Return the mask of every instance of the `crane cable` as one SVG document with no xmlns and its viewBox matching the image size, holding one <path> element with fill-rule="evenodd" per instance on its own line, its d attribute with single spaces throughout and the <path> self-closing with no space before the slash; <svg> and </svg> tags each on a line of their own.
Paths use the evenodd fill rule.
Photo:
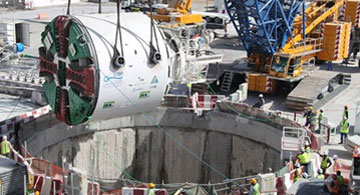
<svg viewBox="0 0 360 195">
<path fill-rule="evenodd" d="M 122 38 L 121 28 L 120 15 L 120 0 L 117 0 L 117 5 L 116 3 L 117 9 L 117 22 L 116 27 L 115 40 L 114 44 L 113 49 L 114 50 L 112 60 L 113 64 L 117 63 L 118 56 L 119 57 L 124 57 L 123 43 Z M 121 53 L 119 53 L 119 51 L 117 47 L 117 42 L 119 36 L 120 41 Z M 123 65 L 124 61 L 122 61 L 121 65 L 122 63 Z M 125 59 L 121 59 L 123 60 Z"/>
<path fill-rule="evenodd" d="M 151 0 L 149 1 L 150 13 L 150 20 L 151 18 L 150 27 L 150 43 L 149 45 L 150 49 L 149 53 L 150 52 L 149 56 L 150 58 L 154 58 L 154 55 L 158 52 L 160 51 L 159 46 L 157 35 L 154 23 L 153 16 L 153 5 L 152 7 L 153 1 Z M 153 42 L 153 36 L 155 37 L 156 47 L 156 48 L 154 47 Z"/>
</svg>

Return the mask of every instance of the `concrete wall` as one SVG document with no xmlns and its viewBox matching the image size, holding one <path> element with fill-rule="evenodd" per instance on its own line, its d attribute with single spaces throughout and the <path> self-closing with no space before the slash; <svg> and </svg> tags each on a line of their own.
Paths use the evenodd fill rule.
<svg viewBox="0 0 360 195">
<path fill-rule="evenodd" d="M 44 158 L 59 165 L 63 156 L 76 167 L 86 170 L 90 175 L 93 171 L 96 177 L 113 181 L 122 177 L 129 178 L 121 170 L 125 170 L 138 180 L 148 182 L 159 182 L 163 181 L 167 183 L 180 182 L 195 182 L 202 183 L 223 181 L 225 176 L 231 178 L 254 174 L 260 171 L 260 164 L 264 164 L 263 169 L 270 167 L 274 170 L 280 169 L 280 150 L 281 130 L 265 124 L 230 114 L 214 111 L 206 113 L 199 117 L 192 112 L 187 110 L 170 108 L 160 108 L 148 114 L 146 119 L 141 116 L 133 116 L 98 122 L 91 122 L 85 125 L 68 128 L 64 124 L 57 122 L 51 114 L 40 118 L 24 126 L 20 136 L 23 141 L 27 141 L 28 150 L 35 156 Z M 203 165 L 199 159 L 211 165 L 216 171 Z M 165 130 L 166 134 L 156 126 L 160 126 Z M 182 143 L 181 147 L 174 142 Z"/>
</svg>

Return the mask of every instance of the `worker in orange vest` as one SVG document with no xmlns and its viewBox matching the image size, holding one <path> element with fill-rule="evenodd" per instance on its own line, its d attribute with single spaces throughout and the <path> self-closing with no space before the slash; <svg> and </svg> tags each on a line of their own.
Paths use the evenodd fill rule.
<svg viewBox="0 0 360 195">
<path fill-rule="evenodd" d="M 355 145 L 353 151 L 353 158 L 359 158 L 359 156 L 360 150 L 359 152 L 360 148 L 359 150 L 358 146 Z"/>
</svg>

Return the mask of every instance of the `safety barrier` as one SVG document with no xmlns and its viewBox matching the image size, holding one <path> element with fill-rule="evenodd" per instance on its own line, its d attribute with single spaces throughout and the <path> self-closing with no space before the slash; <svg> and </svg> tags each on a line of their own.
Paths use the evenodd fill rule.
<svg viewBox="0 0 360 195">
<path fill-rule="evenodd" d="M 225 98 L 225 96 L 221 95 L 198 95 L 198 93 L 195 93 L 190 99 L 191 104 L 193 108 L 206 108 L 211 109 L 215 107 L 216 103 L 216 101 L 221 100 Z"/>
<path fill-rule="evenodd" d="M 3 136 L 5 134 L 9 134 L 13 132 L 16 123 L 17 124 L 24 124 L 42 116 L 48 113 L 51 109 L 49 105 L 37 109 L 17 116 L 15 116 L 13 117 L 0 122 L 0 127 L 1 133 Z"/>
</svg>

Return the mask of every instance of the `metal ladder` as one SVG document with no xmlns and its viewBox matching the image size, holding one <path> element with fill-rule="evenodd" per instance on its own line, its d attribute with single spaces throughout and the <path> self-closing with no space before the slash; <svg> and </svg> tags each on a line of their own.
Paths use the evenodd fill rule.
<svg viewBox="0 0 360 195">
<path fill-rule="evenodd" d="M 232 82 L 233 77 L 233 73 L 229 71 L 228 71 L 224 73 L 224 77 L 222 82 L 220 90 L 226 92 L 228 92 L 230 89 Z"/>
</svg>

